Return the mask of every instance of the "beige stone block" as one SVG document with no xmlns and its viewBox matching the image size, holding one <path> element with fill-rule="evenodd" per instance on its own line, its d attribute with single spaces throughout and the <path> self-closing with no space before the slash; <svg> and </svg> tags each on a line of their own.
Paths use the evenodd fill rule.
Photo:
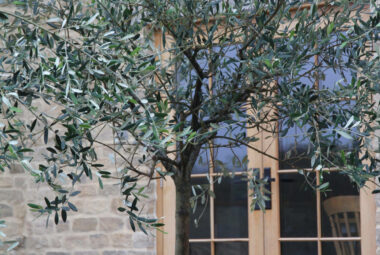
<svg viewBox="0 0 380 255">
<path fill-rule="evenodd" d="M 23 225 L 21 221 L 13 219 L 14 218 L 10 218 L 6 219 L 6 228 L 0 230 L 6 234 L 8 238 L 18 238 L 22 236 L 23 232 Z"/>
<path fill-rule="evenodd" d="M 79 218 L 73 220 L 72 230 L 75 232 L 86 232 L 95 231 L 97 228 L 97 223 L 98 223 L 96 218 Z"/>
<path fill-rule="evenodd" d="M 30 237 L 26 237 L 25 242 L 25 249 L 30 250 L 35 249 L 39 250 L 41 249 L 45 249 L 49 247 L 48 239 L 45 237 L 40 237 L 32 236 Z"/>
<path fill-rule="evenodd" d="M 32 236 L 37 235 L 35 236 L 42 235 L 53 235 L 54 233 L 54 224 L 55 226 L 53 219 L 50 217 L 46 228 L 47 215 L 41 216 L 38 218 L 36 218 L 37 214 L 35 214 L 35 215 L 27 217 L 25 221 L 26 232 L 27 236 Z"/>
<path fill-rule="evenodd" d="M 112 199 L 111 205 L 110 206 L 110 210 L 113 215 L 119 215 L 127 217 L 127 214 L 124 212 L 122 212 L 118 211 L 118 208 L 121 207 L 125 207 L 124 205 L 121 197 L 116 198 Z"/>
<path fill-rule="evenodd" d="M 50 247 L 53 248 L 60 248 L 62 247 L 62 243 L 61 238 L 60 236 L 54 235 L 50 240 Z"/>
<path fill-rule="evenodd" d="M 94 184 L 82 185 L 78 185 L 77 188 L 80 192 L 81 191 L 77 196 L 79 197 L 96 196 L 97 194 L 97 184 L 93 183 Z"/>
<path fill-rule="evenodd" d="M 8 202 L 10 204 L 18 204 L 23 202 L 24 200 L 22 192 L 19 190 L 4 189 L 0 189 L 0 201 L 4 202 Z"/>
<path fill-rule="evenodd" d="M 25 173 L 25 170 L 24 169 L 20 164 L 16 163 L 14 164 L 12 164 L 10 168 L 10 173 L 13 174 L 18 174 Z"/>
<path fill-rule="evenodd" d="M 106 196 L 121 196 L 120 185 L 119 183 L 115 183 L 114 179 L 113 182 L 113 184 L 104 184 L 104 185 L 103 189 L 99 189 L 99 195 Z"/>
<path fill-rule="evenodd" d="M 89 197 L 91 198 L 81 199 L 79 196 L 72 200 L 72 201 L 76 206 L 80 213 L 82 213 L 88 215 L 98 215 L 102 213 L 107 212 L 109 211 L 110 205 L 112 198 L 105 198 L 107 197 L 102 198 L 94 197 L 95 198 Z"/>
<path fill-rule="evenodd" d="M 65 223 L 61 222 L 57 225 L 55 226 L 57 234 L 58 233 L 64 233 L 70 231 L 70 221 L 67 220 Z"/>
<path fill-rule="evenodd" d="M 147 235 L 141 232 L 135 232 L 132 238 L 133 242 L 133 247 L 136 248 L 154 248 L 155 242 L 155 241 L 154 237 Z"/>
<path fill-rule="evenodd" d="M 14 177 L 14 184 L 16 188 L 24 188 L 26 185 L 26 181 L 27 183 L 26 179 L 27 179 L 26 177 L 18 176 L 16 177 Z"/>
<path fill-rule="evenodd" d="M 9 188 L 13 186 L 13 179 L 10 177 L 8 177 L 0 176 L 0 188 Z"/>
<path fill-rule="evenodd" d="M 64 245 L 65 249 L 73 249 L 77 248 L 78 249 L 87 249 L 90 247 L 89 236 L 86 234 L 82 235 L 74 235 L 66 236 L 64 239 Z"/>
<path fill-rule="evenodd" d="M 13 216 L 13 211 L 12 207 L 9 206 L 5 204 L 0 204 L 0 219 L 2 218 L 9 217 Z"/>
<path fill-rule="evenodd" d="M 75 255 L 99 255 L 100 253 L 96 251 L 78 251 L 73 254 Z"/>
<path fill-rule="evenodd" d="M 108 236 L 103 234 L 93 234 L 95 235 L 90 235 L 90 238 L 91 246 L 95 248 L 104 248 L 108 246 L 109 242 Z"/>
<path fill-rule="evenodd" d="M 46 252 L 45 255 L 70 255 L 70 253 L 66 252 L 58 252 L 52 251 L 54 252 Z"/>
<path fill-rule="evenodd" d="M 124 225 L 123 221 L 121 218 L 113 217 L 101 217 L 103 218 L 99 218 L 99 220 L 100 230 L 106 232 L 112 232 L 123 229 Z"/>
<path fill-rule="evenodd" d="M 105 251 L 101 254 L 104 255 L 127 255 L 127 252 L 126 251 L 118 250 L 110 251 L 112 250 L 108 251 Z"/>
<path fill-rule="evenodd" d="M 153 255 L 154 253 L 150 251 L 132 251 L 127 254 L 129 255 Z"/>
<path fill-rule="evenodd" d="M 120 233 L 114 233 L 116 234 L 112 234 L 110 237 L 112 243 L 112 247 L 119 248 L 129 248 L 133 246 L 132 239 L 132 234 Z"/>
<path fill-rule="evenodd" d="M 27 213 L 27 206 L 26 202 L 24 203 L 22 203 L 18 205 L 14 205 L 13 208 L 14 217 L 18 218 L 19 219 L 24 219 Z"/>
</svg>

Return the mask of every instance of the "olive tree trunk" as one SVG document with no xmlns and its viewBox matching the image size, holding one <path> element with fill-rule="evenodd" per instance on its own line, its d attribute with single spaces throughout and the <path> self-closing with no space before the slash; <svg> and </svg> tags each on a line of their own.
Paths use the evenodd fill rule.
<svg viewBox="0 0 380 255">
<path fill-rule="evenodd" d="M 175 255 L 189 255 L 189 239 L 190 219 L 191 207 L 190 203 L 191 193 L 191 187 L 190 178 L 178 178 L 175 182 L 176 190 L 176 232 L 175 251 Z"/>
</svg>

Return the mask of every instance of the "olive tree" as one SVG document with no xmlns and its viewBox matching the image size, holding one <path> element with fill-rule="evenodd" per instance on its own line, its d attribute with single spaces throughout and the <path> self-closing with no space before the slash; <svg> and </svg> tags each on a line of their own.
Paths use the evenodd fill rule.
<svg viewBox="0 0 380 255">
<path fill-rule="evenodd" d="M 126 205 L 118 209 L 128 215 L 133 229 L 159 228 L 162 224 L 158 220 L 139 216 L 140 198 L 145 192 L 135 184 L 142 179 L 172 178 L 176 188 L 176 254 L 189 254 L 189 229 L 191 209 L 191 189 L 190 174 L 202 150 L 212 146 L 230 148 L 245 146 L 272 157 L 251 144 L 259 138 L 247 135 L 246 129 L 269 132 L 274 137 L 286 136 L 287 127 L 297 126 L 305 131 L 303 135 L 310 145 L 306 153 L 293 157 L 291 153 L 275 160 L 287 160 L 290 165 L 300 157 L 311 159 L 311 169 L 327 171 L 331 168 L 338 168 L 360 187 L 377 174 L 375 150 L 370 146 L 379 120 L 377 106 L 370 98 L 380 90 L 379 58 L 373 45 L 378 42 L 380 11 L 366 1 L 313 1 L 305 6 L 302 1 L 269 0 L 265 1 L 247 0 L 214 1 L 202 0 L 101 0 L 85 1 L 63 0 L 20 0 L 0 8 L 0 81 L 2 128 L 0 138 L 1 162 L 0 167 L 3 172 L 16 161 L 38 182 L 47 183 L 56 199 L 28 205 L 35 211 L 66 221 L 67 211 L 77 211 L 70 198 L 78 193 L 81 178 L 96 179 L 102 187 L 102 178 L 113 178 L 120 183 L 120 189 Z M 263 187 L 267 180 L 254 178 L 254 169 L 247 169 L 246 179 L 252 190 L 252 207 L 257 205 L 263 208 L 267 193 Z M 122 166 L 119 170 L 105 168 L 97 159 L 97 153 L 103 146 L 113 150 L 122 160 Z M 97 135 L 98 130 L 106 127 L 111 128 L 120 142 L 125 134 L 133 142 L 125 143 L 119 142 L 117 147 L 108 146 Z M 344 78 L 330 88 L 320 88 L 310 85 L 310 81 L 329 79 L 324 72 L 331 68 Z M 46 145 L 45 164 L 34 165 L 33 143 L 42 136 Z M 338 144 L 341 137 L 355 141 L 355 145 L 349 151 L 340 149 Z M 41 111 L 41 103 L 57 108 L 56 115 Z M 247 165 L 248 158 L 234 160 L 234 165 Z M 322 184 L 313 188 L 324 190 L 329 186 L 322 179 Z M 68 179 L 71 185 L 62 185 L 60 178 Z M 217 145 L 210 145 L 214 139 L 225 141 Z M 223 166 L 226 162 L 214 162 Z M 142 166 L 148 166 L 148 170 L 142 170 Z M 205 194 L 214 195 L 206 190 Z"/>
</svg>

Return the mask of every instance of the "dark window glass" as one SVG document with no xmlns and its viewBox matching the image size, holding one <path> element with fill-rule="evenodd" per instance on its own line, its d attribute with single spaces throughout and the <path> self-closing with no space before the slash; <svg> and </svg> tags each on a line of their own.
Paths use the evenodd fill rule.
<svg viewBox="0 0 380 255">
<path fill-rule="evenodd" d="M 218 255 L 248 255 L 248 242 L 216 242 L 215 245 L 215 254 Z"/>
<path fill-rule="evenodd" d="M 191 215 L 190 230 L 190 239 L 210 238 L 210 204 L 208 200 L 206 195 L 203 201 L 201 198 L 198 198 L 195 203 L 195 209 Z M 207 178 L 192 178 L 192 182 L 193 188 L 197 194 L 201 194 L 203 189 L 203 191 L 208 189 L 209 182 L 208 182 Z"/>
<path fill-rule="evenodd" d="M 211 244 L 207 242 L 201 243 L 190 243 L 190 255 L 210 255 L 211 253 Z"/>
<path fill-rule="evenodd" d="M 318 253 L 317 242 L 282 242 L 281 245 L 281 255 L 317 255 Z M 324 252 L 323 255 L 325 255 Z"/>
<path fill-rule="evenodd" d="M 338 255 L 345 254 L 352 255 L 350 254 L 356 255 L 360 255 L 361 253 L 361 246 L 359 241 L 335 241 L 333 242 L 322 242 L 322 254 L 325 255 Z"/>
<path fill-rule="evenodd" d="M 215 183 L 215 193 L 216 197 L 214 202 L 215 206 L 215 238 L 244 238 L 248 237 L 248 207 L 247 186 L 247 182 L 242 180 L 240 177 L 229 178 L 225 177 L 220 184 Z"/>
<path fill-rule="evenodd" d="M 294 174 L 280 174 L 280 221 L 281 237 L 317 237 L 317 226 L 316 203 L 316 196 L 314 191 L 305 180 L 305 176 L 296 173 Z M 315 174 L 309 174 L 308 179 L 310 182 L 314 182 Z"/>
<path fill-rule="evenodd" d="M 321 210 L 322 235 L 329 237 L 338 237 L 359 236 L 360 230 L 360 197 L 358 189 L 355 184 L 350 181 L 349 177 L 338 172 L 333 172 L 329 173 L 323 173 L 323 181 L 330 183 L 330 190 L 321 193 Z"/>
</svg>

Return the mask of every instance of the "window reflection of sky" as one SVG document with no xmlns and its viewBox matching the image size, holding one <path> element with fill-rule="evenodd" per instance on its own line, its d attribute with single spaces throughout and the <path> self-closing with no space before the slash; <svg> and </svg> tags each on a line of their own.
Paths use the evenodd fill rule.
<svg viewBox="0 0 380 255">
<path fill-rule="evenodd" d="M 334 153 L 340 153 L 341 150 L 348 151 L 352 151 L 355 147 L 356 142 L 354 139 L 350 139 L 340 136 L 337 130 L 341 131 L 344 126 L 350 118 L 352 114 L 350 112 L 355 109 L 355 100 L 343 101 L 339 104 L 327 105 L 325 119 L 321 118 L 325 127 L 320 126 L 319 134 L 319 138 L 321 142 L 323 152 L 325 153 L 329 150 L 329 160 L 336 163 L 338 159 L 334 157 Z M 302 129 L 296 125 L 289 128 L 286 134 L 280 135 L 279 142 L 279 155 L 282 160 L 280 163 L 280 169 L 301 168 L 311 168 L 311 157 L 309 153 L 312 145 L 309 138 L 311 130 L 311 126 L 307 124 Z M 285 118 L 280 126 L 281 130 L 285 130 L 288 123 L 289 119 Z M 331 120 L 335 115 L 338 116 L 343 114 L 346 117 L 339 119 Z M 355 139 L 357 130 L 354 128 L 352 135 Z M 346 133 L 350 133 L 349 131 L 345 131 Z"/>
<path fill-rule="evenodd" d="M 217 54 L 212 54 L 215 58 L 211 60 L 212 64 L 214 67 L 212 81 L 212 96 L 218 97 L 222 97 L 229 101 L 230 94 L 225 93 L 235 79 L 234 74 L 239 63 L 237 55 L 238 45 L 230 45 L 232 46 L 227 46 L 222 49 L 219 47 L 214 47 L 213 52 Z M 215 148 L 214 149 L 215 171 L 219 171 L 223 170 L 230 171 L 241 171 L 246 170 L 246 166 L 242 163 L 247 154 L 246 146 L 239 145 L 228 139 L 214 139 Z M 210 157 L 209 146 L 205 145 L 201 150 L 192 172 L 193 174 L 206 173 L 209 171 L 210 163 Z M 236 125 L 230 126 L 225 122 L 217 132 L 217 136 L 226 136 L 239 139 L 241 133 L 245 138 L 245 127 L 240 127 Z M 193 70 L 187 79 L 179 71 L 180 85 L 180 89 L 188 89 L 190 85 L 193 92 L 197 76 L 196 72 Z M 203 69 L 208 69 L 207 64 L 207 57 L 205 53 L 201 53 L 199 61 L 200 65 Z M 211 96 L 207 90 L 208 84 L 208 80 L 204 78 L 203 85 L 203 92 L 207 97 Z M 191 121 L 191 115 L 186 121 Z M 203 119 L 207 119 L 206 115 Z M 223 148 L 218 146 L 225 146 Z"/>
</svg>

